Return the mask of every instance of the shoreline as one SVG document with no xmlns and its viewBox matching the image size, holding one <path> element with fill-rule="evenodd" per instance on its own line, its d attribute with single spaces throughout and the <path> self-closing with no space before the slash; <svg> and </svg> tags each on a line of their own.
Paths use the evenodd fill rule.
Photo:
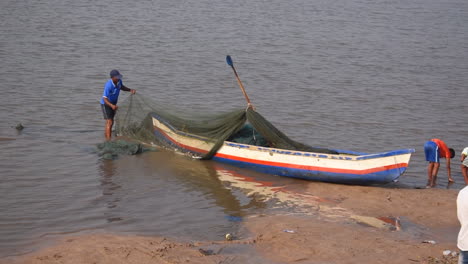
<svg viewBox="0 0 468 264">
<path fill-rule="evenodd" d="M 436 262 L 443 258 L 442 251 L 448 250 L 457 252 L 456 241 L 459 225 L 456 215 L 456 202 L 457 190 L 430 189 L 392 189 L 372 187 L 321 184 L 307 186 L 297 194 L 287 190 L 276 190 L 277 197 L 292 201 L 293 206 L 302 206 L 301 202 L 305 203 L 301 213 L 282 213 L 262 215 L 253 215 L 246 218 L 242 225 L 247 231 L 249 235 L 241 235 L 232 241 L 209 241 L 183 242 L 179 239 L 173 238 L 110 234 L 104 233 L 64 236 L 51 245 L 34 252 L 21 256 L 0 259 L 0 264 L 9 263 L 41 264 L 46 263 L 145 263 L 220 263 L 224 261 L 233 263 L 275 263 L 446 263 L 456 263 L 456 257 L 448 256 L 444 262 Z M 401 227 L 397 228 L 395 219 L 400 219 Z M 422 242 L 433 240 L 435 244 Z"/>
</svg>

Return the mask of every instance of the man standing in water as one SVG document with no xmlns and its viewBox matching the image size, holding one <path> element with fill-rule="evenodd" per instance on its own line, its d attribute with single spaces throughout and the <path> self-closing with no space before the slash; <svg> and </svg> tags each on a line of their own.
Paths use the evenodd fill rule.
<svg viewBox="0 0 468 264">
<path fill-rule="evenodd" d="M 100 101 L 104 117 L 106 121 L 105 130 L 105 136 L 106 140 L 111 140 L 111 135 L 114 119 L 115 114 L 118 108 L 116 104 L 119 96 L 120 90 L 123 90 L 135 94 L 136 90 L 127 87 L 123 85 L 122 80 L 122 76 L 119 71 L 114 69 L 110 73 L 110 78 L 104 86 L 104 91 L 102 97 Z"/>
<path fill-rule="evenodd" d="M 459 263 L 464 264 L 468 264 L 468 187 L 464 187 L 459 193 L 457 197 L 457 213 L 458 219 L 461 225 L 461 227 L 458 235 L 457 246 L 460 250 Z"/>
<path fill-rule="evenodd" d="M 427 173 L 428 171 L 428 182 L 426 188 L 431 188 L 436 186 L 437 175 L 440 165 L 440 158 L 446 158 L 447 173 L 449 182 L 455 182 L 451 176 L 450 160 L 455 156 L 455 152 L 452 148 L 448 148 L 446 144 L 442 140 L 438 139 L 432 139 L 426 142 L 424 146 L 425 155 L 426 159 L 429 163 Z"/>
</svg>

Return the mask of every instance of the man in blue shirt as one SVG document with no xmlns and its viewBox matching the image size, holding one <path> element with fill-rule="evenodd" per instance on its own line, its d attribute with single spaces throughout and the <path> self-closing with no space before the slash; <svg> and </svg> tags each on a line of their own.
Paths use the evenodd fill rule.
<svg viewBox="0 0 468 264">
<path fill-rule="evenodd" d="M 105 133 L 106 140 L 110 140 L 114 117 L 116 112 L 118 108 L 116 104 L 119 96 L 120 90 L 123 90 L 135 94 L 136 90 L 127 87 L 123 85 L 122 80 L 122 76 L 119 71 L 114 69 L 110 73 L 110 78 L 104 86 L 104 91 L 102 97 L 100 101 L 102 110 L 103 111 L 104 119 L 106 120 Z"/>
</svg>

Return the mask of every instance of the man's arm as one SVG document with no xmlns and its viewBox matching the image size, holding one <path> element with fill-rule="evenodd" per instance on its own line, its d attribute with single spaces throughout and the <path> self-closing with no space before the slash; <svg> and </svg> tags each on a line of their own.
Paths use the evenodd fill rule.
<svg viewBox="0 0 468 264">
<path fill-rule="evenodd" d="M 107 97 L 103 97 L 105 104 L 112 108 L 114 110 L 116 110 L 118 107 L 110 102 Z"/>
<path fill-rule="evenodd" d="M 122 84 L 121 89 L 121 90 L 125 91 L 130 92 L 133 94 L 137 93 L 136 92 L 136 90 L 132 89 L 131 89 L 127 87 Z"/>
<path fill-rule="evenodd" d="M 454 181 L 452 177 L 451 176 L 451 170 L 450 163 L 451 163 L 450 160 L 452 159 L 447 157 L 446 159 L 447 171 L 448 179 L 451 183 L 452 182 Z"/>
</svg>

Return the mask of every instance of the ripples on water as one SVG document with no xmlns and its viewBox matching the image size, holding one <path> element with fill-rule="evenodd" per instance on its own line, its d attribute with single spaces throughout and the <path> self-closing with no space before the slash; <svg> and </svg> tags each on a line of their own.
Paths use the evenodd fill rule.
<svg viewBox="0 0 468 264">
<path fill-rule="evenodd" d="M 268 208 L 268 204 L 251 199 L 235 189 L 224 188 L 213 166 L 178 158 L 168 167 L 158 152 L 106 162 L 99 161 L 93 150 L 95 144 L 101 141 L 103 124 L 98 102 L 108 71 L 117 67 L 125 74 L 124 84 L 158 100 L 187 109 L 211 111 L 245 106 L 231 71 L 224 63 L 224 55 L 231 54 L 256 108 L 291 137 L 313 145 L 372 152 L 404 148 L 417 148 L 408 172 L 401 181 L 409 185 L 425 184 L 425 165 L 422 147 L 425 141 L 433 137 L 442 138 L 459 153 L 468 144 L 465 121 L 468 75 L 468 2 L 463 0 L 367 1 L 213 1 L 72 1 L 68 0 L 28 1 L 2 0 L 0 4 L 0 92 L 0 136 L 17 140 L 0 140 L 0 256 L 22 252 L 34 247 L 36 239 L 45 234 L 93 229 L 108 229 L 146 234 L 164 233 L 210 239 L 235 226 L 226 216 L 241 216 L 252 210 Z M 456 161 L 453 175 L 458 182 L 454 187 L 460 188 L 463 181 Z M 11 127 L 20 122 L 27 128 L 19 134 Z M 268 178 L 282 186 L 295 180 Z M 444 187 L 445 175 L 441 169 L 440 187 Z M 253 178 L 265 176 L 243 171 Z"/>
</svg>

